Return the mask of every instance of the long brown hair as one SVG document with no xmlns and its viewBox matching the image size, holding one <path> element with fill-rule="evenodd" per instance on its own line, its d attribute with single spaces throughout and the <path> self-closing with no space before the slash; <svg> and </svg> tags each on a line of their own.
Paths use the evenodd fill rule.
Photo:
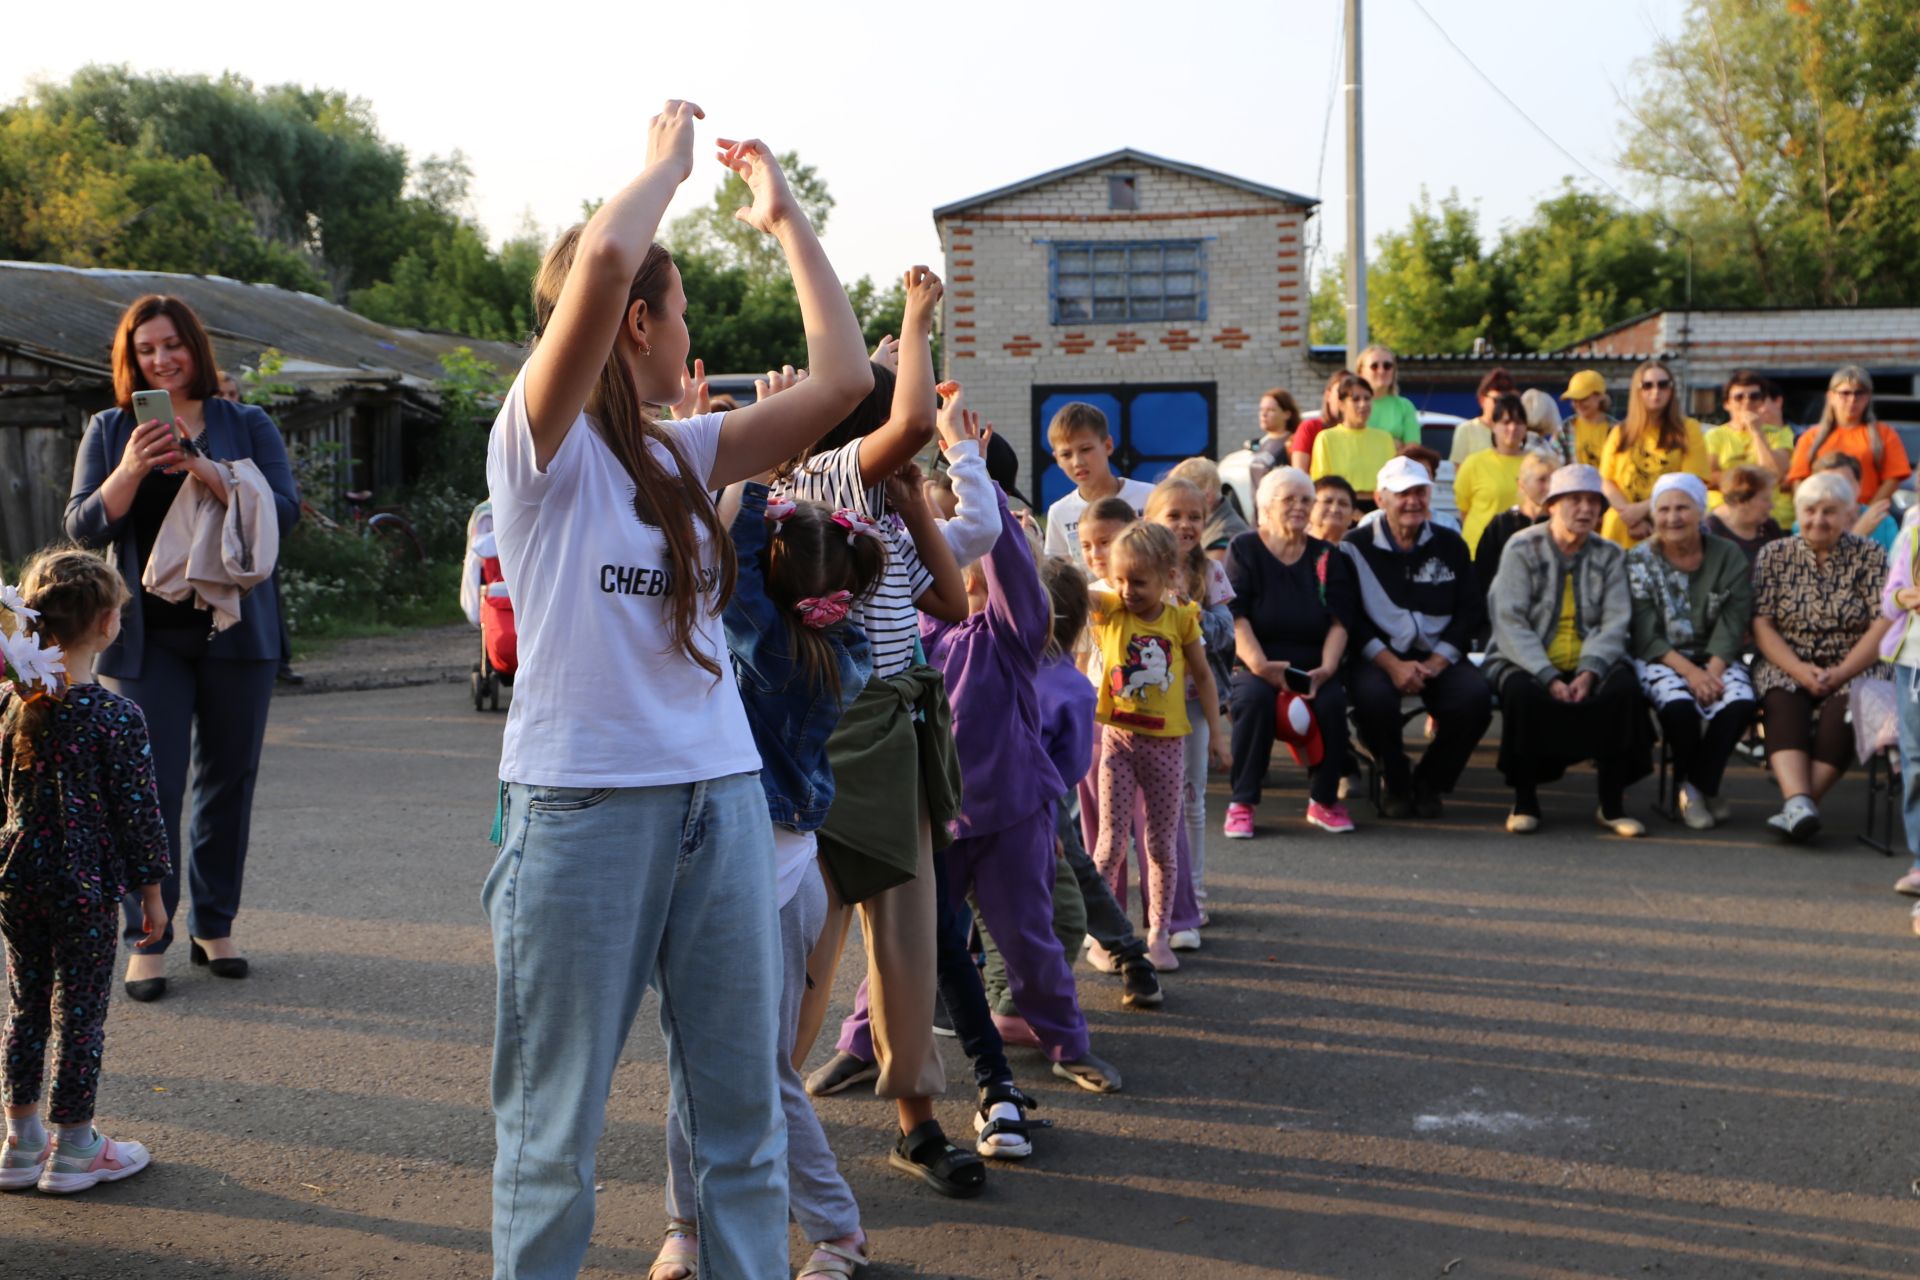
<svg viewBox="0 0 1920 1280">
<path fill-rule="evenodd" d="M 1681 389 L 1677 377 L 1661 362 L 1655 360 L 1645 362 L 1635 370 L 1632 380 L 1632 392 L 1629 396 L 1627 413 L 1620 427 L 1620 449 L 1632 449 L 1648 429 L 1658 430 L 1657 442 L 1660 448 L 1667 450 L 1683 450 L 1687 444 L 1686 421 L 1680 409 Z M 1644 375 L 1654 369 L 1664 374 L 1672 381 L 1669 397 L 1658 421 L 1651 417 L 1644 405 L 1640 385 Z"/>
<path fill-rule="evenodd" d="M 801 599 L 822 598 L 844 589 L 857 601 L 866 598 L 879 583 L 887 564 L 886 544 L 878 537 L 855 534 L 833 521 L 833 513 L 819 503 L 797 500 L 793 513 L 775 524 L 768 544 L 765 577 L 767 596 L 785 618 L 789 636 L 809 687 L 826 689 L 837 703 L 842 693 L 837 657 L 827 631 L 804 624 L 796 610 Z"/>
<path fill-rule="evenodd" d="M 48 548 L 36 553 L 24 568 L 19 589 L 24 604 L 40 613 L 37 619 L 27 621 L 25 629 L 46 643 L 70 648 L 97 626 L 105 615 L 125 605 L 130 594 L 121 575 L 98 554 L 68 545 Z M 59 703 L 49 695 L 10 699 L 15 761 L 29 766 L 34 758 L 33 744 Z"/>
<path fill-rule="evenodd" d="M 1157 523 L 1174 498 L 1189 496 L 1199 504 L 1203 521 L 1206 515 L 1206 497 L 1199 487 L 1183 478 L 1169 476 L 1157 484 L 1151 492 L 1145 506 L 1145 519 Z M 1202 545 L 1198 543 L 1180 558 L 1178 567 L 1185 580 L 1184 594 L 1189 600 L 1205 605 L 1209 560 Z"/>
<path fill-rule="evenodd" d="M 668 547 L 670 578 L 667 613 L 670 642 L 691 661 L 717 679 L 724 673 L 720 663 L 697 647 L 694 636 L 706 572 L 696 518 L 718 562 L 717 589 L 705 610 L 717 617 L 731 598 L 738 568 L 731 539 L 725 535 L 710 497 L 671 434 L 661 429 L 648 411 L 616 346 L 610 350 L 584 409 L 633 483 L 633 511 L 642 524 L 659 529 Z M 535 346 L 553 314 L 573 262 L 584 224 L 577 224 L 562 234 L 546 255 L 533 286 Z M 646 302 L 649 314 L 660 314 L 670 280 L 671 254 L 657 242 L 650 247 L 628 290 L 623 318 L 636 300 Z M 655 453 L 656 444 L 674 463 L 670 471 Z"/>
<path fill-rule="evenodd" d="M 208 333 L 191 306 L 179 298 L 158 294 L 149 294 L 136 299 L 124 312 L 116 326 L 111 357 L 116 402 L 122 410 L 131 410 L 134 391 L 150 390 L 134 349 L 134 333 L 142 324 L 163 316 L 171 320 L 195 364 L 194 377 L 188 395 L 193 400 L 204 401 L 218 396 L 218 368 Z"/>
</svg>

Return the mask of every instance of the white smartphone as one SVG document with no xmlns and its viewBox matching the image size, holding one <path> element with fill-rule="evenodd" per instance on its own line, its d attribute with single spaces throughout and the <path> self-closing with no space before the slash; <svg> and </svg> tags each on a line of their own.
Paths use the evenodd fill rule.
<svg viewBox="0 0 1920 1280">
<path fill-rule="evenodd" d="M 175 421 L 169 392 L 162 390 L 143 390 L 133 392 L 132 402 L 136 424 L 141 425 L 157 419 L 172 427 Z"/>
</svg>

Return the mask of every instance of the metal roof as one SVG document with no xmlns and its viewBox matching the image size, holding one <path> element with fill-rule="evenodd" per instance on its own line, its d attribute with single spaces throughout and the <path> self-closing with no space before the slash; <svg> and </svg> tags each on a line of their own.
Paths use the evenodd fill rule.
<svg viewBox="0 0 1920 1280">
<path fill-rule="evenodd" d="M 516 345 L 437 332 L 387 327 L 312 294 L 214 276 L 83 268 L 0 260 L 0 347 L 73 371 L 111 377 L 110 354 L 116 326 L 127 305 L 142 294 L 164 292 L 191 304 L 207 327 L 223 366 L 254 365 L 269 346 L 283 353 L 291 367 L 283 377 L 290 383 L 364 381 L 428 388 L 442 376 L 440 358 L 463 346 L 507 373 L 517 370 L 527 354 Z"/>
<path fill-rule="evenodd" d="M 1051 171 L 935 209 L 933 216 L 938 219 L 1111 164 L 1128 163 L 1157 167 L 1225 185 L 1288 204 L 1311 208 L 1320 204 L 1316 198 L 1265 185 L 1218 171 L 1157 156 L 1130 148 L 1123 149 Z"/>
</svg>

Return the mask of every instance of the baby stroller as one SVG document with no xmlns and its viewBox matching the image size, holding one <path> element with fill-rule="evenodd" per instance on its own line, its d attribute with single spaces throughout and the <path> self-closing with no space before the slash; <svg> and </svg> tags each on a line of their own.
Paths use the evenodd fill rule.
<svg viewBox="0 0 1920 1280">
<path fill-rule="evenodd" d="M 470 684 L 475 711 L 500 709 L 500 685 L 511 686 L 517 667 L 517 634 L 512 605 L 500 565 L 490 502 L 483 502 L 474 509 L 469 519 L 460 595 L 462 607 L 470 621 L 480 629 L 482 642 L 479 660 L 473 663 Z"/>
</svg>

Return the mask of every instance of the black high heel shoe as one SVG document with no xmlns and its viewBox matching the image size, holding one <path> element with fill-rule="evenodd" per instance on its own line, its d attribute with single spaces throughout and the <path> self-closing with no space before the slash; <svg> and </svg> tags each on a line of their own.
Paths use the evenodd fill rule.
<svg viewBox="0 0 1920 1280">
<path fill-rule="evenodd" d="M 245 979 L 249 972 L 249 961 L 242 957 L 211 958 L 198 940 L 190 940 L 190 960 L 193 965 L 208 967 L 212 976 L 229 979 Z"/>
<path fill-rule="evenodd" d="M 165 994 L 167 987 L 167 978 L 163 976 L 153 978 L 124 981 L 123 988 L 128 998 L 137 1002 L 152 1002 L 158 1000 Z"/>
</svg>

